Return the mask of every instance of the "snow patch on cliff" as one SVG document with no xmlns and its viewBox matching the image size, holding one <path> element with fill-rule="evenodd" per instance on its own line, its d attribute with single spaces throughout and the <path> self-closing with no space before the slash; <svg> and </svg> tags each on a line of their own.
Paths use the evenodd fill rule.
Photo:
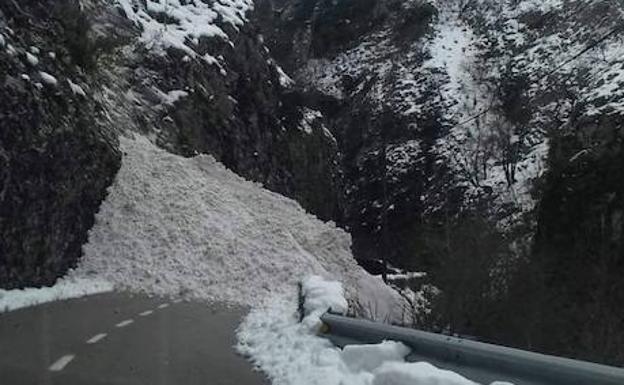
<svg viewBox="0 0 624 385">
<path fill-rule="evenodd" d="M 134 22 L 141 30 L 141 42 L 156 52 L 162 53 L 169 48 L 176 48 L 182 50 L 192 57 L 202 56 L 197 52 L 200 38 L 205 37 L 215 37 L 230 40 L 223 28 L 227 23 L 236 30 L 246 23 L 246 13 L 253 9 L 253 0 L 222 0 L 213 2 L 173 0 L 148 0 L 144 1 L 132 0 L 116 0 L 128 19 Z"/>
</svg>

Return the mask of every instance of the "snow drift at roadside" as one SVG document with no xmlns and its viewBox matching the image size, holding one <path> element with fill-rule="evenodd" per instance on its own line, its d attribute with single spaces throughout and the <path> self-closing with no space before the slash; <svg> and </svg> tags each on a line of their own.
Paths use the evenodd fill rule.
<svg viewBox="0 0 624 385">
<path fill-rule="evenodd" d="M 60 300 L 70 299 L 112 291 L 114 287 L 108 282 L 96 279 L 73 279 L 68 278 L 60 279 L 53 287 L 31 288 L 9 290 L 0 290 L 0 313 L 15 310 L 22 308 Z"/>
<path fill-rule="evenodd" d="M 302 286 L 305 299 L 303 307 L 306 315 L 300 324 L 296 310 L 296 298 L 275 297 L 265 306 L 256 308 L 245 318 L 238 331 L 239 344 L 237 346 L 238 351 L 246 356 L 269 377 L 273 385 L 459 385 L 478 385 L 456 373 L 440 369 L 426 362 L 409 363 L 404 360 L 410 353 L 410 348 L 399 342 L 385 341 L 379 344 L 361 345 L 350 345 L 341 350 L 333 345 L 329 340 L 316 335 L 319 329 L 319 316 L 331 308 L 333 312 L 345 313 L 346 309 L 346 301 L 342 295 L 342 287 L 340 283 L 327 281 L 315 275 L 304 280 Z"/>
</svg>

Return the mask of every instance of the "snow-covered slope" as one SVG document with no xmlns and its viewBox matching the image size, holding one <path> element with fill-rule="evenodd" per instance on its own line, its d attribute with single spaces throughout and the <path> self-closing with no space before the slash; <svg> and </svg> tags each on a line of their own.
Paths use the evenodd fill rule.
<svg viewBox="0 0 624 385">
<path fill-rule="evenodd" d="M 204 300 L 224 301 L 245 305 L 258 305 L 269 295 L 296 295 L 296 284 L 308 274 L 318 274 L 344 281 L 352 299 L 359 298 L 360 304 L 389 309 L 399 309 L 396 294 L 379 280 L 367 274 L 357 265 L 350 252 L 350 238 L 347 233 L 308 214 L 294 201 L 264 189 L 259 185 L 247 181 L 228 170 L 210 156 L 203 155 L 192 158 L 183 158 L 160 149 L 143 137 L 133 139 L 121 138 L 124 155 L 121 169 L 97 217 L 79 267 L 72 275 L 80 277 L 97 277 L 114 283 L 117 288 L 163 295 L 184 295 Z"/>
</svg>

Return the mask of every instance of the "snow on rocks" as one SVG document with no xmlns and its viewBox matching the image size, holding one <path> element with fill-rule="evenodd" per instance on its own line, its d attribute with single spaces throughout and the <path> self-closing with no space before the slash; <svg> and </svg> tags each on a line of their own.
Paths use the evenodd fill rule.
<svg viewBox="0 0 624 385">
<path fill-rule="evenodd" d="M 79 95 L 83 97 L 86 97 L 86 94 L 84 90 L 79 85 L 74 83 L 69 79 L 67 79 L 67 81 L 73 94 L 75 95 Z"/>
<path fill-rule="evenodd" d="M 39 71 L 39 73 L 40 77 L 44 84 L 48 85 L 49 86 L 56 87 L 58 84 L 58 80 L 53 76 L 48 73 L 43 71 Z"/>
<path fill-rule="evenodd" d="M 347 366 L 351 371 L 356 372 L 367 371 L 371 372 L 382 365 L 387 362 L 402 362 L 405 357 L 410 354 L 411 350 L 407 346 L 402 343 L 393 341 L 385 341 L 379 344 L 355 345 L 346 345 L 342 351 L 341 356 Z"/>
<path fill-rule="evenodd" d="M 173 90 L 165 93 L 155 88 L 155 91 L 161 100 L 163 104 L 173 105 L 181 99 L 189 96 L 189 92 L 182 90 Z"/>
<path fill-rule="evenodd" d="M 27 63 L 34 67 L 38 65 L 39 63 L 39 59 L 34 55 L 29 52 L 26 52 L 25 55 Z"/>
<path fill-rule="evenodd" d="M 19 289 L 11 290 L 0 290 L 0 313 L 40 304 L 59 300 L 75 298 L 112 291 L 113 285 L 105 281 L 97 279 L 77 279 L 68 278 L 59 280 L 53 287 Z"/>
<path fill-rule="evenodd" d="M 386 362 L 375 371 L 375 377 L 371 385 L 411 385 L 415 384 L 422 385 L 476 385 L 476 383 L 467 379 L 456 373 L 449 371 L 440 369 L 426 362 L 409 363 L 401 362 Z"/>
<path fill-rule="evenodd" d="M 97 277 L 114 283 L 118 288 L 167 296 L 181 295 L 207 301 L 222 301 L 251 306 L 259 306 L 271 295 L 296 294 L 299 280 L 308 275 L 321 275 L 342 280 L 348 297 L 361 301 L 373 301 L 379 309 L 385 307 L 383 317 L 391 313 L 398 318 L 402 309 L 400 296 L 378 279 L 369 275 L 357 265 L 351 254 L 349 234 L 308 214 L 294 201 L 269 191 L 234 174 L 209 155 L 200 155 L 194 158 L 183 158 L 160 149 L 141 136 L 136 139 L 120 138 L 121 147 L 125 155 L 116 180 L 98 214 L 78 269 L 71 274 L 78 277 Z"/>
<path fill-rule="evenodd" d="M 346 314 L 348 308 L 348 304 L 344 296 L 344 290 L 342 284 L 339 282 L 326 281 L 320 276 L 313 275 L 305 279 L 302 283 L 302 295 L 305 299 L 304 305 L 305 323 L 312 329 L 317 329 L 321 324 L 320 316 L 329 311 L 339 314 Z"/>
<path fill-rule="evenodd" d="M 218 2 L 209 2 L 199 1 L 191 2 L 179 0 L 149 0 L 145 1 L 133 0 L 117 0 L 117 4 L 121 7 L 127 17 L 142 29 L 141 42 L 154 51 L 160 53 L 169 48 L 176 48 L 182 50 L 192 57 L 197 57 L 196 47 L 201 37 L 218 37 L 228 41 L 228 36 L 218 24 L 228 24 L 237 29 L 246 22 L 246 13 L 253 8 L 253 0 L 222 0 Z"/>
</svg>

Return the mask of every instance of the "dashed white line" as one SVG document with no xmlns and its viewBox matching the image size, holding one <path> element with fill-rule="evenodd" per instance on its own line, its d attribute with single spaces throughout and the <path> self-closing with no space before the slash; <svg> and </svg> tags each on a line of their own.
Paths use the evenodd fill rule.
<svg viewBox="0 0 624 385">
<path fill-rule="evenodd" d="M 173 301 L 174 304 L 178 304 L 184 301 L 183 300 L 183 299 L 177 299 Z"/>
<path fill-rule="evenodd" d="M 63 370 L 75 357 L 75 355 L 65 355 L 60 358 L 54 363 L 49 367 L 49 371 L 51 371 L 58 372 Z"/>
<path fill-rule="evenodd" d="M 139 313 L 139 315 L 144 317 L 152 314 L 153 312 L 153 310 L 149 310 Z"/>
<path fill-rule="evenodd" d="M 159 304 L 158 309 L 163 309 L 168 307 L 170 305 L 167 303 L 165 303 L 160 305 Z"/>
<path fill-rule="evenodd" d="M 118 328 L 122 328 L 129 325 L 133 323 L 134 321 L 133 319 L 129 319 L 124 321 L 123 321 L 115 325 Z"/>
<path fill-rule="evenodd" d="M 107 335 L 106 333 L 102 333 L 94 336 L 90 339 L 85 342 L 88 344 L 94 344 L 105 338 Z"/>
</svg>

